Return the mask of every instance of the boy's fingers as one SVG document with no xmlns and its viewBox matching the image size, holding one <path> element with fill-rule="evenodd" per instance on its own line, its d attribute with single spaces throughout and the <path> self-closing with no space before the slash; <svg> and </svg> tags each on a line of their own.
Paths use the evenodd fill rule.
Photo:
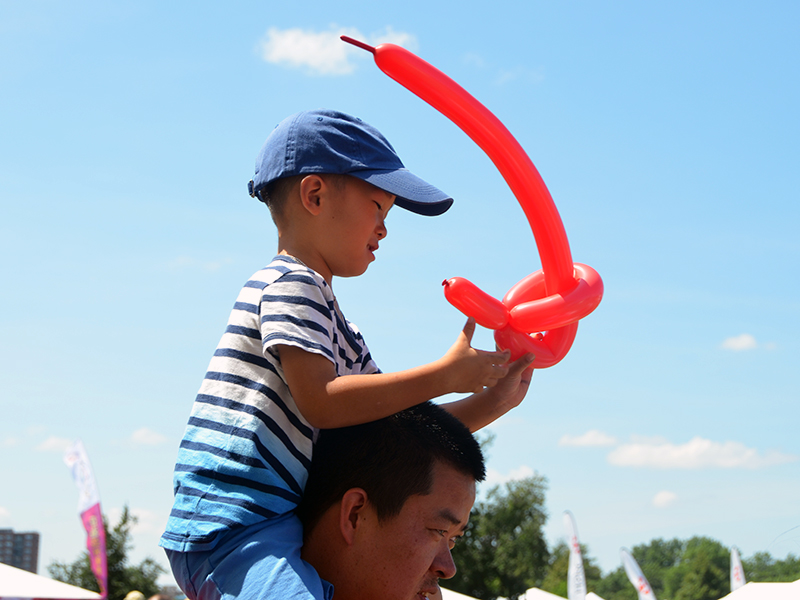
<svg viewBox="0 0 800 600">
<path fill-rule="evenodd" d="M 466 335 L 467 341 L 471 343 L 474 333 L 476 325 L 475 318 L 469 317 L 462 331 Z"/>
<path fill-rule="evenodd" d="M 492 385 L 496 384 L 500 380 L 507 376 L 510 368 L 506 365 L 495 365 L 491 375 Z"/>
<path fill-rule="evenodd" d="M 509 350 L 500 351 L 496 351 L 476 350 L 481 354 L 492 361 L 493 364 L 505 364 L 509 362 L 510 356 L 511 354 Z"/>
<path fill-rule="evenodd" d="M 535 358 L 535 354 L 527 353 L 512 363 L 511 363 L 509 372 L 515 374 L 515 375 L 521 373 L 530 367 Z"/>
</svg>

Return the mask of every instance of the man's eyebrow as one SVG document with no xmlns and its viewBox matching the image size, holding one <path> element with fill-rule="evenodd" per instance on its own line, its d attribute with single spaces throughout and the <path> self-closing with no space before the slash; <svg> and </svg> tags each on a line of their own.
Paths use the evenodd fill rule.
<svg viewBox="0 0 800 600">
<path fill-rule="evenodd" d="M 439 510 L 438 516 L 443 519 L 448 521 L 454 525 L 461 525 L 461 520 L 455 516 L 453 512 L 446 508 L 444 508 Z M 466 529 L 468 523 L 465 523 L 461 529 L 462 531 Z"/>
</svg>

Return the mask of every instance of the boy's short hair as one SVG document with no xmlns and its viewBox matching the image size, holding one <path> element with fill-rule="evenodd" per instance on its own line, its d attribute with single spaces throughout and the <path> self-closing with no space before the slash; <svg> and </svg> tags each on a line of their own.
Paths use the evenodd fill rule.
<svg viewBox="0 0 800 600">
<path fill-rule="evenodd" d="M 445 193 L 416 176 L 406 169 L 394 149 L 378 130 L 359 119 L 341 112 L 321 109 L 301 112 L 284 119 L 268 137 L 257 158 L 254 178 L 248 184 L 250 195 L 263 200 L 263 190 L 275 181 L 292 176 L 324 173 L 354 176 L 396 196 L 395 204 L 418 214 L 434 216 L 444 213 L 454 201 Z"/>
<path fill-rule="evenodd" d="M 284 213 L 284 208 L 294 187 L 306 175 L 296 175 L 285 177 L 272 181 L 263 187 L 255 196 L 269 208 L 274 223 L 279 226 Z M 334 174 L 320 174 L 339 192 L 344 189 L 346 176 Z"/>
<path fill-rule="evenodd" d="M 410 495 L 429 493 L 432 487 L 434 462 L 440 461 L 479 481 L 485 479 L 485 466 L 480 446 L 466 426 L 440 406 L 426 402 L 383 419 L 355 426 L 320 431 L 315 447 L 307 484 L 297 512 L 306 530 L 310 531 L 326 511 L 337 503 L 348 489 L 362 488 L 381 521 L 398 515 Z"/>
</svg>

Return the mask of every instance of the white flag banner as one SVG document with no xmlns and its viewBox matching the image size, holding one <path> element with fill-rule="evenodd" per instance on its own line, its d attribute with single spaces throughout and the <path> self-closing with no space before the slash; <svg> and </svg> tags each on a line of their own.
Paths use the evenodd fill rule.
<svg viewBox="0 0 800 600">
<path fill-rule="evenodd" d="M 79 492 L 78 511 L 87 534 L 87 548 L 90 560 L 90 567 L 97 579 L 103 600 L 108 597 L 108 578 L 106 536 L 100 504 L 99 494 L 93 471 L 84 447 L 81 441 L 77 440 L 66 452 L 63 460 L 70 469 L 74 482 Z"/>
<path fill-rule="evenodd" d="M 573 516 L 570 511 L 565 511 L 563 517 L 564 525 L 567 533 L 569 549 L 570 549 L 567 584 L 568 600 L 585 600 L 587 592 L 583 561 L 581 553 L 576 524 Z"/>
<path fill-rule="evenodd" d="M 736 590 L 745 585 L 746 581 L 740 557 L 736 548 L 732 548 L 731 552 L 730 567 L 730 576 L 731 592 Z"/>
<path fill-rule="evenodd" d="M 81 441 L 77 440 L 67 451 L 64 456 L 64 461 L 71 470 L 72 477 L 79 491 L 78 512 L 80 515 L 94 505 L 100 502 L 98 490 L 92 468 L 84 447 Z"/>
<path fill-rule="evenodd" d="M 647 580 L 636 561 L 626 549 L 622 548 L 620 553 L 625 571 L 630 581 L 637 591 L 639 600 L 656 600 L 655 596 Z"/>
</svg>

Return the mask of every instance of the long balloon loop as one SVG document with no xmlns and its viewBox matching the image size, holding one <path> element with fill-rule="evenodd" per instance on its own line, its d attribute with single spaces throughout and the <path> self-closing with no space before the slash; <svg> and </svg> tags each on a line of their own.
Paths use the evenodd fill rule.
<svg viewBox="0 0 800 600">
<path fill-rule="evenodd" d="M 569 351 L 576 335 L 578 321 L 594 310 L 602 299 L 603 283 L 597 272 L 587 265 L 573 264 L 568 240 L 559 214 L 545 184 L 533 163 L 507 128 L 485 107 L 448 76 L 407 50 L 393 44 L 383 44 L 373 47 L 343 35 L 342 40 L 372 53 L 377 66 L 387 75 L 431 105 L 462 129 L 489 157 L 501 173 L 522 207 L 533 233 L 541 259 L 542 269 L 521 280 L 507 293 L 501 303 L 461 277 L 444 281 L 445 295 L 451 304 L 482 326 L 495 330 L 495 339 L 500 347 L 511 349 L 513 360 L 527 352 L 535 354 L 534 368 L 544 368 L 557 364 Z"/>
</svg>

